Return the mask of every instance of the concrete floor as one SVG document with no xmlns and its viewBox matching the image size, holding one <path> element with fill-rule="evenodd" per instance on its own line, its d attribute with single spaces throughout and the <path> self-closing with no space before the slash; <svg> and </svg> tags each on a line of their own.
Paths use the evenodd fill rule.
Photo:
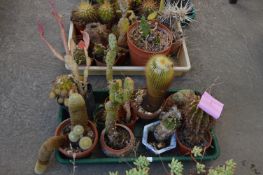
<svg viewBox="0 0 263 175">
<path fill-rule="evenodd" d="M 205 90 L 217 76 L 223 84 L 214 88 L 214 95 L 225 104 L 222 118 L 217 122 L 216 131 L 221 148 L 221 156 L 215 161 L 208 164 L 213 166 L 222 163 L 226 160 L 232 158 L 238 163 L 236 175 L 253 175 L 259 173 L 263 174 L 263 136 L 263 112 L 262 108 L 263 100 L 262 88 L 263 84 L 263 31 L 263 0 L 239 0 L 238 5 L 230 5 L 227 0 L 194 0 L 197 10 L 197 22 L 193 23 L 186 31 L 188 48 L 193 70 L 183 77 L 174 79 L 173 87 L 182 88 L 193 88 L 199 90 Z M 54 101 L 47 98 L 51 82 L 56 76 L 66 72 L 63 63 L 56 60 L 39 38 L 36 27 L 36 17 L 40 18 L 46 26 L 46 36 L 58 49 L 62 50 L 62 44 L 59 37 L 59 30 L 50 14 L 47 2 L 38 0 L 20 0 L 12 1 L 0 0 L 0 95 L 0 115 L 1 119 L 0 136 L 0 175 L 28 175 L 32 174 L 38 150 L 44 139 L 52 135 L 57 124 L 56 118 L 58 107 Z M 83 165 L 77 167 L 76 175 L 94 175 L 105 174 L 110 170 L 120 170 L 121 172 L 130 166 L 124 164 L 113 165 Z M 63 175 L 70 174 L 71 166 L 60 165 L 52 158 L 47 175 Z M 61 13 L 65 16 L 66 25 L 68 28 L 70 11 L 75 4 L 76 0 L 62 0 L 56 2 Z M 99 88 L 106 86 L 105 77 L 101 76 L 89 77 L 94 87 Z M 154 174 L 162 174 L 163 168 L 161 164 L 154 164 Z M 144 77 L 135 77 L 137 87 L 144 87 Z"/>
</svg>

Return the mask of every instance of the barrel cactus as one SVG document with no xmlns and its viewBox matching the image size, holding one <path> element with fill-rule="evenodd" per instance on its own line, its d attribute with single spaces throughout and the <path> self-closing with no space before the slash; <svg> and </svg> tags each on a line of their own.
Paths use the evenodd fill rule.
<svg viewBox="0 0 263 175">
<path fill-rule="evenodd" d="M 156 11 L 158 11 L 158 7 L 157 3 L 153 0 L 144 0 L 141 5 L 141 9 L 140 10 L 142 15 L 147 16 L 153 12 Z"/>
<path fill-rule="evenodd" d="M 143 108 L 149 112 L 153 112 L 157 111 L 160 107 L 164 99 L 166 92 L 173 80 L 174 76 L 173 63 L 167 56 L 163 55 L 155 55 L 150 58 L 150 59 L 147 64 L 145 69 L 145 73 L 147 84 L 147 94 L 143 102 Z"/>
<path fill-rule="evenodd" d="M 73 22 L 73 23 L 81 26 L 85 26 L 88 23 L 96 21 L 97 17 L 97 13 L 95 8 L 93 7 L 91 3 L 82 1 L 79 5 L 78 7 L 73 10 L 71 15 L 71 19 Z"/>
<path fill-rule="evenodd" d="M 110 3 L 106 0 L 105 0 L 103 4 L 99 7 L 98 11 L 99 17 L 101 21 L 101 22 L 106 24 L 111 22 L 114 18 L 114 9 Z"/>
</svg>

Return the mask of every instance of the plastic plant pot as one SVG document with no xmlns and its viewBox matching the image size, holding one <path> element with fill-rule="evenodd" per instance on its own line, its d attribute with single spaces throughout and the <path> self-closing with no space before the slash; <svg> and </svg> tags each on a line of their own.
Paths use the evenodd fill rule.
<svg viewBox="0 0 263 175">
<path fill-rule="evenodd" d="M 159 155 L 163 153 L 171 150 L 175 148 L 176 148 L 176 135 L 175 133 L 171 136 L 170 141 L 170 145 L 166 147 L 161 149 L 157 149 L 152 146 L 152 145 L 148 143 L 148 136 L 151 131 L 152 133 L 154 129 L 159 123 L 160 125 L 160 121 L 155 121 L 157 122 L 154 122 L 144 126 L 143 133 L 142 142 L 143 144 L 148 150 L 157 155 Z"/>
</svg>

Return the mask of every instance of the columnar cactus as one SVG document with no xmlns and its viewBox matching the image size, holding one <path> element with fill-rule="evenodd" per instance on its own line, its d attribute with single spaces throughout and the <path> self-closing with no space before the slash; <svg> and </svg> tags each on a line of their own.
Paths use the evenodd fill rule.
<svg viewBox="0 0 263 175">
<path fill-rule="evenodd" d="M 81 95 L 77 93 L 74 93 L 70 95 L 68 104 L 70 116 L 72 128 L 73 127 L 76 125 L 80 125 L 84 127 L 85 129 L 88 124 L 88 116 L 85 101 Z"/>
<path fill-rule="evenodd" d="M 109 44 L 109 48 L 107 53 L 106 56 L 106 66 L 107 64 L 106 75 L 107 81 L 109 82 L 113 80 L 113 75 L 112 68 L 115 62 L 115 59 L 117 55 L 117 40 L 115 35 L 113 34 L 109 34 L 108 40 Z"/>
<path fill-rule="evenodd" d="M 77 8 L 73 10 L 71 15 L 71 19 L 74 23 L 78 23 L 78 25 L 83 25 L 84 27 L 87 23 L 96 21 L 97 17 L 96 9 L 93 7 L 91 3 L 82 1 Z"/>
<path fill-rule="evenodd" d="M 49 138 L 41 145 L 41 146 L 39 150 L 38 157 L 38 159 L 35 166 L 34 171 L 37 174 L 43 174 L 47 168 L 51 155 L 55 149 L 57 149 L 62 146 L 64 145 L 68 142 L 67 137 L 68 136 L 54 136 Z"/>
<path fill-rule="evenodd" d="M 124 81 L 123 94 L 123 108 L 125 109 L 126 113 L 126 121 L 127 123 L 130 122 L 131 116 L 131 112 L 130 101 L 133 95 L 134 91 L 134 83 L 133 79 L 129 78 L 131 77 L 126 77 Z"/>
<path fill-rule="evenodd" d="M 108 0 L 104 0 L 104 3 L 99 7 L 98 11 L 99 17 L 102 23 L 109 23 L 113 20 L 114 16 L 114 9 L 110 3 L 109 4 Z"/>
<path fill-rule="evenodd" d="M 172 82 L 174 77 L 173 62 L 167 57 L 163 55 L 154 55 L 148 62 L 145 69 L 145 73 L 147 84 L 147 95 L 144 100 L 143 103 L 143 108 L 149 112 L 153 112 L 159 109 L 162 103 L 167 90 Z"/>
</svg>

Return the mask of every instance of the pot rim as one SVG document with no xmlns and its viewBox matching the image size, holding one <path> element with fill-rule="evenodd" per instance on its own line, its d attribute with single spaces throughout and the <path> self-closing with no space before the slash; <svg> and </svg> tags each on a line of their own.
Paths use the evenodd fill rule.
<svg viewBox="0 0 263 175">
<path fill-rule="evenodd" d="M 90 154 L 97 144 L 98 140 L 98 132 L 95 126 L 95 124 L 88 120 L 88 123 L 94 133 L 94 139 L 92 144 L 90 148 L 81 152 L 76 153 L 76 158 L 81 158 L 86 157 Z M 56 129 L 55 134 L 57 136 L 62 135 L 62 131 L 66 126 L 70 124 L 70 118 L 67 119 L 60 123 Z M 64 155 L 70 158 L 73 158 L 73 154 L 71 153 L 69 153 L 64 149 L 60 147 L 59 148 L 58 150 Z"/>
<path fill-rule="evenodd" d="M 127 43 L 132 45 L 134 47 L 141 52 L 151 54 L 159 54 L 167 51 L 171 48 L 173 41 L 173 35 L 170 29 L 164 25 L 159 22 L 155 20 L 151 22 L 156 22 L 158 23 L 158 27 L 162 28 L 163 29 L 167 32 L 168 36 L 169 36 L 170 42 L 167 48 L 164 49 L 157 52 L 147 51 L 140 48 L 135 45 L 132 40 L 129 36 L 130 32 L 133 28 L 138 26 L 139 22 L 139 21 L 134 22 L 132 25 L 130 25 L 126 35 L 127 35 Z"/>
</svg>

